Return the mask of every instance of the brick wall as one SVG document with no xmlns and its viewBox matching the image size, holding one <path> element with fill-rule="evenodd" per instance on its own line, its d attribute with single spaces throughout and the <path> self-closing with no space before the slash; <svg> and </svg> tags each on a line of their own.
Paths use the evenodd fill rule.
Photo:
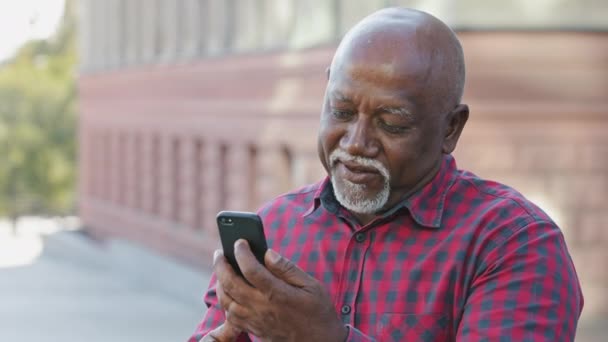
<svg viewBox="0 0 608 342">
<path fill-rule="evenodd" d="M 221 209 L 254 210 L 260 203 L 294 187 L 319 179 L 323 174 L 316 155 L 316 129 L 325 83 L 325 68 L 331 59 L 333 46 L 297 52 L 235 56 L 176 65 L 155 66 L 82 76 L 80 80 L 81 106 L 80 133 L 80 214 L 91 233 L 101 237 L 115 236 L 134 240 L 202 267 L 209 266 L 212 251 L 218 244 L 214 216 Z M 608 311 L 608 270 L 608 205 L 605 200 L 608 192 L 608 53 L 608 34 L 593 33 L 465 33 L 460 34 L 467 58 L 468 76 L 465 100 L 471 107 L 471 116 L 456 153 L 458 165 L 485 177 L 507 183 L 533 199 L 559 222 L 566 236 L 586 294 L 586 315 Z"/>
</svg>

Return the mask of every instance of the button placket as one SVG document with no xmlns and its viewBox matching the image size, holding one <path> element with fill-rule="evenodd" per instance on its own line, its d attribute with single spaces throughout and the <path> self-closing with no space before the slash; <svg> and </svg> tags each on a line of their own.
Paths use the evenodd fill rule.
<svg viewBox="0 0 608 342">
<path fill-rule="evenodd" d="M 351 313 L 351 309 L 350 305 L 343 305 L 341 308 L 341 312 L 343 315 L 347 315 Z"/>
<path fill-rule="evenodd" d="M 339 310 L 342 320 L 346 324 L 354 324 L 356 301 L 358 294 L 357 292 L 360 286 L 361 274 L 365 260 L 365 256 L 370 243 L 370 232 L 359 231 L 352 235 L 349 244 L 349 248 L 350 255 L 347 259 L 349 263 L 348 271 L 346 275 L 346 280 L 342 284 L 342 304 Z"/>
<path fill-rule="evenodd" d="M 364 242 L 366 238 L 365 233 L 360 232 L 355 234 L 355 240 L 360 243 Z"/>
</svg>

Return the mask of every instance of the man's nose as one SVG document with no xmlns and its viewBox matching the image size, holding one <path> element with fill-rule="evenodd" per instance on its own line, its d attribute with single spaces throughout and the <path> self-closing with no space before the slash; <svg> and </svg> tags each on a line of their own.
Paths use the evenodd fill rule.
<svg viewBox="0 0 608 342">
<path fill-rule="evenodd" d="M 352 155 L 360 156 L 370 158 L 376 157 L 380 149 L 379 143 L 376 137 L 370 121 L 366 117 L 359 116 L 358 120 L 350 124 L 346 132 L 340 142 L 341 149 Z"/>
</svg>

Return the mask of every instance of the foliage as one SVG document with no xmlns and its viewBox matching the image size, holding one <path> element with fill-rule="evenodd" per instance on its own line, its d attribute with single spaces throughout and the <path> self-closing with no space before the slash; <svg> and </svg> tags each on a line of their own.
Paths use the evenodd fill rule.
<svg viewBox="0 0 608 342">
<path fill-rule="evenodd" d="M 75 21 L 72 14 L 72 1 L 67 1 L 64 19 L 54 37 L 48 40 L 31 41 L 24 44 L 12 59 L 0 65 L 0 157 L 0 215 L 5 215 L 14 219 L 25 214 L 67 214 L 73 210 L 75 194 L 75 128 L 76 124 L 75 105 L 76 92 L 75 79 L 76 54 L 75 37 Z"/>
</svg>

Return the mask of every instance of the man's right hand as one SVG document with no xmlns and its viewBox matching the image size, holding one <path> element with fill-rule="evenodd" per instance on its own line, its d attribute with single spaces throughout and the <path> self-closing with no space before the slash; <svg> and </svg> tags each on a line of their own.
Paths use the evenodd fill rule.
<svg viewBox="0 0 608 342">
<path fill-rule="evenodd" d="M 221 325 L 217 328 L 205 335 L 201 341 L 202 342 L 236 342 L 241 333 L 240 330 L 232 326 L 229 322 L 225 322 L 225 323 Z"/>
</svg>

